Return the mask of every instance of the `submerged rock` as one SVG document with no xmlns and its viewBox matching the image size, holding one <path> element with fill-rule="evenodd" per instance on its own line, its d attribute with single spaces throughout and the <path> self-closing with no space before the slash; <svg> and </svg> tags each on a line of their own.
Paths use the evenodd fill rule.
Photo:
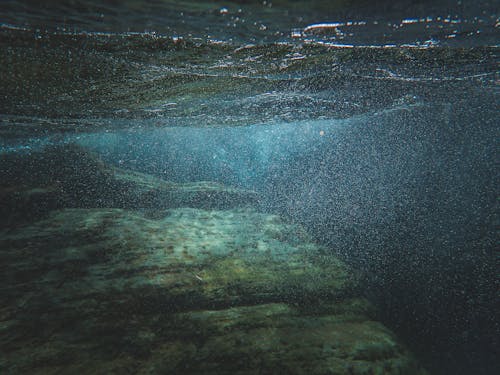
<svg viewBox="0 0 500 375">
<path fill-rule="evenodd" d="M 356 298 L 356 283 L 351 274 L 339 260 L 311 241 L 300 227 L 286 223 L 276 216 L 261 214 L 249 209 L 214 211 L 186 208 L 142 213 L 116 209 L 68 209 L 51 212 L 44 220 L 14 229 L 0 231 L 0 260 L 4 266 L 0 278 L 2 289 L 0 300 L 0 373 L 58 373 L 223 374 L 425 374 L 389 331 L 370 317 L 370 307 L 366 301 Z"/>
<path fill-rule="evenodd" d="M 233 188 L 212 182 L 173 183 L 142 173 L 120 169 L 104 163 L 97 155 L 77 145 L 54 146 L 28 155 L 1 155 L 0 168 L 4 177 L 0 183 L 0 197 L 3 213 L 0 223 L 9 225 L 21 221 L 32 220 L 53 209 L 68 208 L 100 208 L 104 207 L 125 208 L 164 209 L 178 207 L 192 207 L 210 209 L 224 209 L 255 204 L 259 200 L 256 192 Z"/>
<path fill-rule="evenodd" d="M 210 211 L 186 208 L 166 211 L 162 219 L 150 220 L 139 214 L 118 209 L 72 209 L 54 212 L 44 220 L 8 233 L 3 233 L 0 240 L 4 264 L 10 265 L 1 277 L 6 284 L 21 285 L 31 290 L 36 289 L 47 300 L 53 299 L 53 295 L 77 297 L 80 305 L 88 296 L 103 293 L 107 302 L 116 300 L 132 309 L 142 309 L 147 305 L 160 311 L 175 311 L 193 308 L 229 306 L 236 304 L 280 301 L 284 300 L 296 302 L 343 295 L 352 285 L 347 271 L 341 262 L 310 241 L 305 233 L 295 226 L 283 223 L 278 217 L 261 214 L 251 210 Z"/>
</svg>

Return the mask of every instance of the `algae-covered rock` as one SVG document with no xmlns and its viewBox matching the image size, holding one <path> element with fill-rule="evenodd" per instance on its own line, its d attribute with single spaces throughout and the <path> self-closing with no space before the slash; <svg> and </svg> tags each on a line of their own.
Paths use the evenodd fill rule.
<svg viewBox="0 0 500 375">
<path fill-rule="evenodd" d="M 141 215 L 120 209 L 72 210 L 55 211 L 46 219 L 8 234 L 3 234 L 1 241 L 3 263 L 8 265 L 0 279 L 8 284 L 23 285 L 31 289 L 36 288 L 49 300 L 52 296 L 78 298 L 79 303 L 94 303 L 93 298 L 85 299 L 100 293 L 108 302 L 115 300 L 128 304 L 130 309 L 142 309 L 137 304 L 146 304 L 161 311 L 174 311 L 187 309 L 284 300 L 297 301 L 344 294 L 351 284 L 349 275 L 343 264 L 310 241 L 300 228 L 283 222 L 277 217 L 257 213 L 251 210 L 210 211 L 186 208 L 166 211 L 162 219 L 150 220 Z"/>
<path fill-rule="evenodd" d="M 148 208 L 161 209 L 181 207 L 190 207 L 208 209 L 227 209 L 237 207 L 256 205 L 259 196 L 253 191 L 234 188 L 210 181 L 203 181 L 184 183 L 168 182 L 156 177 L 142 173 L 118 168 L 113 168 L 116 184 L 123 186 L 117 202 L 110 203 L 109 207 L 133 208 Z"/>
<path fill-rule="evenodd" d="M 4 266 L 0 278 L 2 289 L 0 296 L 0 372 L 40 374 L 64 373 L 95 374 L 124 373 L 159 374 L 425 374 L 386 328 L 370 319 L 370 307 L 365 300 L 353 298 L 356 293 L 355 282 L 343 264 L 324 249 L 314 244 L 300 227 L 286 223 L 276 216 L 261 214 L 249 209 L 218 211 L 183 208 L 161 211 L 133 212 L 120 209 L 69 209 L 51 212 L 45 219 L 16 229 L 6 229 L 0 232 L 0 260 Z"/>
<path fill-rule="evenodd" d="M 140 369 L 139 373 L 226 374 L 401 374 L 410 375 L 425 374 L 386 328 L 368 318 L 366 314 L 366 304 L 359 300 L 348 300 L 329 307 L 331 311 L 319 314 L 281 303 L 239 307 L 215 311 L 204 311 L 176 314 L 174 318 L 176 327 L 169 332 L 178 332 L 167 342 L 153 350 L 149 361 Z M 190 332 L 197 332 L 196 338 L 184 336 L 182 332 L 187 327 Z M 179 353 L 179 346 L 190 348 L 186 351 Z M 197 345 L 189 347 L 187 343 L 195 341 Z"/>
<path fill-rule="evenodd" d="M 27 155 L 1 155 L 0 168 L 3 177 L 0 182 L 0 198 L 3 214 L 0 222 L 9 225 L 21 220 L 32 220 L 53 209 L 64 208 L 96 208 L 103 207 L 126 208 L 154 208 L 195 207 L 199 208 L 224 209 L 256 204 L 258 197 L 256 192 L 228 187 L 212 182 L 174 183 L 141 173 L 122 169 L 106 164 L 96 155 L 82 147 L 73 144 L 49 147 L 39 152 L 34 152 Z"/>
<path fill-rule="evenodd" d="M 426 374 L 387 329 L 370 318 L 372 308 L 365 300 L 356 298 L 357 286 L 351 271 L 326 249 L 314 243 L 300 226 L 284 222 L 279 216 L 258 213 L 251 206 L 257 199 L 257 194 L 207 182 L 176 184 L 149 175 L 110 166 L 85 149 L 72 145 L 47 149 L 28 157 L 3 157 L 2 167 L 6 177 L 0 184 L 5 226 L 0 231 L 0 261 L 3 266 L 0 276 L 0 373 L 17 374 L 280 374 Z"/>
</svg>

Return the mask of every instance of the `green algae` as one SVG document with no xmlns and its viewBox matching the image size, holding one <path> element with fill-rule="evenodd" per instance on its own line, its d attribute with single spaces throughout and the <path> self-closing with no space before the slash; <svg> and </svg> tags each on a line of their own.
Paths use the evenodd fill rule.
<svg viewBox="0 0 500 375">
<path fill-rule="evenodd" d="M 355 274 L 327 249 L 316 244 L 304 229 L 275 215 L 260 213 L 254 209 L 255 193 L 206 182 L 177 184 L 139 173 L 110 167 L 84 150 L 74 146 L 46 150 L 44 156 L 34 154 L 29 163 L 20 158 L 4 161 L 22 170 L 2 188 L 2 195 L 11 200 L 13 192 L 38 204 L 42 199 L 33 197 L 50 194 L 58 204 L 45 206 L 42 216 L 24 217 L 19 223 L 16 214 L 0 232 L 0 261 L 4 266 L 0 279 L 0 347 L 4 354 L 0 360 L 0 372 L 43 374 L 73 373 L 90 374 L 126 373 L 239 374 L 397 374 L 422 375 L 427 374 L 390 331 L 374 320 L 374 308 L 359 295 Z M 120 192 L 120 204 L 106 198 L 113 193 Z M 205 194 L 217 197 L 206 209 Z M 14 200 L 13 209 L 27 209 Z M 185 208 L 187 196 L 194 205 Z"/>
<path fill-rule="evenodd" d="M 355 298 L 355 280 L 342 263 L 309 240 L 297 226 L 250 209 L 215 211 L 182 208 L 170 210 L 162 219 L 150 220 L 137 213 L 118 209 L 70 209 L 54 211 L 45 219 L 19 229 L 1 233 L 2 263 L 8 265 L 0 279 L 3 286 L 1 314 L 8 319 L 1 327 L 3 338 L 0 343 L 7 355 L 0 367 L 9 372 L 52 373 L 77 371 L 84 374 L 129 370 L 136 373 L 241 374 L 286 372 L 292 374 L 312 373 L 361 374 L 365 373 L 406 374 L 426 374 L 386 328 L 372 320 L 373 308 L 364 300 Z M 298 236 L 288 244 L 286 233 L 298 232 Z"/>
</svg>

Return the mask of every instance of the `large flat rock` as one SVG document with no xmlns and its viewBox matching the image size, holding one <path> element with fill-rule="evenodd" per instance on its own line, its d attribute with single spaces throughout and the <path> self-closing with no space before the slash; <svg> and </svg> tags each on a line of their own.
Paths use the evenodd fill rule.
<svg viewBox="0 0 500 375">
<path fill-rule="evenodd" d="M 94 296 L 102 294 L 106 301 L 116 300 L 123 304 L 147 303 L 160 310 L 176 310 L 284 300 L 294 301 L 342 295 L 352 286 L 351 278 L 342 263 L 311 242 L 300 227 L 284 223 L 279 217 L 261 214 L 249 209 L 218 211 L 210 211 L 185 208 L 156 213 L 164 217 L 154 220 L 133 212 L 117 209 L 70 209 L 54 212 L 44 220 L 8 233 L 0 233 L 1 256 L 3 264 L 8 265 L 0 277 L 3 285 L 11 286 L 14 298 L 20 290 L 34 290 L 46 300 L 57 298 L 58 304 L 71 304 L 76 297 L 79 304 L 86 302 L 92 304 Z"/>
<path fill-rule="evenodd" d="M 248 190 L 238 189 L 207 181 L 184 183 L 169 182 L 156 177 L 138 172 L 118 168 L 105 163 L 95 154 L 82 147 L 73 144 L 49 147 L 41 151 L 23 155 L 14 154 L 8 155 L 1 155 L 0 168 L 3 177 L 0 183 L 0 203 L 3 215 L 0 219 L 0 224 L 14 225 L 19 221 L 33 220 L 42 216 L 50 210 L 65 208 L 141 208 L 163 209 L 181 207 L 189 207 L 209 209 L 226 209 L 251 205 L 255 205 L 258 200 L 258 193 Z"/>
<path fill-rule="evenodd" d="M 285 222 L 278 216 L 259 213 L 250 207 L 259 199 L 254 192 L 235 189 L 210 182 L 178 184 L 140 173 L 110 166 L 85 149 L 72 145 L 50 148 L 27 157 L 5 157 L 1 164 L 7 178 L 2 181 L 0 191 L 5 214 L 0 232 L 0 261 L 3 267 L 0 277 L 0 373 L 17 374 L 325 374 L 354 374 L 425 375 L 424 371 L 390 331 L 372 319 L 372 307 L 364 300 L 357 297 L 358 289 L 354 274 L 328 250 L 314 243 L 300 226 Z"/>
<path fill-rule="evenodd" d="M 164 374 L 425 374 L 389 331 L 370 319 L 370 308 L 366 301 L 356 298 L 356 284 L 351 274 L 339 260 L 311 241 L 300 227 L 286 223 L 276 216 L 261 214 L 249 209 L 217 211 L 183 208 L 164 211 L 135 212 L 119 209 L 68 209 L 52 212 L 43 220 L 14 229 L 5 229 L 0 232 L 0 260 L 2 264 L 0 306 L 0 372 L 12 374 L 98 374 L 121 373 Z"/>
<path fill-rule="evenodd" d="M 366 314 L 369 308 L 363 300 L 352 299 L 329 306 L 324 306 L 320 311 L 307 310 L 281 303 L 234 307 L 220 310 L 206 310 L 172 314 L 130 314 L 123 312 L 79 321 L 66 331 L 49 319 L 40 320 L 48 337 L 44 340 L 34 340 L 21 345 L 15 355 L 9 352 L 10 373 L 55 374 L 128 374 L 263 374 L 328 374 L 351 375 L 377 374 L 390 375 L 428 375 L 415 360 L 384 326 L 369 319 Z"/>
</svg>

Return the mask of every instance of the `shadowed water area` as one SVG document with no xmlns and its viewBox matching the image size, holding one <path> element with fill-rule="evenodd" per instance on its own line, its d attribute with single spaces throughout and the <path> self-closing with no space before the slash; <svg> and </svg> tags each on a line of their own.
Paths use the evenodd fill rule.
<svg viewBox="0 0 500 375">
<path fill-rule="evenodd" d="M 0 374 L 377 374 L 400 375 L 497 374 L 499 365 L 498 274 L 498 200 L 499 17 L 497 1 L 367 1 L 363 0 L 305 1 L 95 1 L 91 0 L 37 1 L 4 0 L 0 8 Z"/>
</svg>

